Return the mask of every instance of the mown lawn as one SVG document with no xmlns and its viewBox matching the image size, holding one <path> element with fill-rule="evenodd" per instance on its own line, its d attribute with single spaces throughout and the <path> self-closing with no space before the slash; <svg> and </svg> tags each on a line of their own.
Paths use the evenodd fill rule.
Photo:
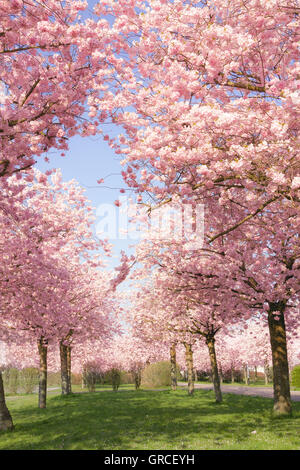
<svg viewBox="0 0 300 470">
<path fill-rule="evenodd" d="M 63 397 L 54 392 L 49 394 L 47 410 L 37 409 L 37 395 L 10 397 L 7 402 L 15 424 L 14 432 L 0 433 L 0 450 L 76 449 L 133 450 L 200 450 L 233 449 L 252 450 L 261 449 L 300 450 L 300 402 L 293 402 L 293 418 L 275 419 L 271 418 L 272 400 L 267 398 L 251 397 L 228 394 L 224 394 L 224 402 L 219 405 L 215 404 L 213 391 L 196 390 L 194 396 L 188 397 L 186 390 L 170 391 L 144 391 L 124 390 L 117 392 L 106 391 L 91 393 L 75 393 L 67 397 Z"/>
</svg>

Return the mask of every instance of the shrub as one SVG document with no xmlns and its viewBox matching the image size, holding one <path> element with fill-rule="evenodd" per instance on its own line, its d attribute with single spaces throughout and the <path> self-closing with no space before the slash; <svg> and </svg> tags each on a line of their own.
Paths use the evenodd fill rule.
<svg viewBox="0 0 300 470">
<path fill-rule="evenodd" d="M 121 381 L 121 372 L 120 370 L 116 368 L 112 368 L 109 372 L 110 383 L 112 384 L 112 387 L 114 391 L 117 391 L 120 385 Z"/>
<path fill-rule="evenodd" d="M 33 393 L 38 383 L 38 379 L 39 373 L 38 369 L 31 367 L 26 367 L 28 368 L 23 368 L 19 373 L 19 383 L 22 390 L 25 394 L 28 394 Z"/>
<path fill-rule="evenodd" d="M 130 372 L 126 371 L 121 371 L 121 384 L 130 384 L 134 383 L 134 380 L 133 375 L 131 371 Z"/>
<path fill-rule="evenodd" d="M 89 362 L 84 365 L 84 366 L 82 374 L 83 384 L 87 387 L 89 392 L 94 392 L 95 390 L 97 380 L 99 376 L 98 365 L 93 362 Z"/>
<path fill-rule="evenodd" d="M 19 373 L 18 369 L 11 367 L 7 367 L 3 373 L 3 377 L 4 387 L 6 391 L 6 393 L 12 394 L 16 394 L 18 393 L 19 385 Z"/>
<path fill-rule="evenodd" d="M 210 375 L 207 371 L 203 370 L 196 370 L 196 380 L 201 381 L 207 381 L 207 383 L 210 379 Z"/>
<path fill-rule="evenodd" d="M 300 364 L 294 367 L 291 373 L 291 383 L 293 387 L 300 388 Z"/>
<path fill-rule="evenodd" d="M 149 388 L 156 388 L 170 386 L 171 384 L 171 366 L 170 361 L 163 361 L 147 365 L 142 372 L 142 376 L 141 383 L 142 387 Z M 180 373 L 178 368 L 177 370 L 177 374 L 180 379 Z"/>
<path fill-rule="evenodd" d="M 47 384 L 49 387 L 53 387 L 60 386 L 61 384 L 61 375 L 60 371 L 58 372 L 53 372 L 48 371 L 47 376 Z"/>
<path fill-rule="evenodd" d="M 243 371 L 235 369 L 233 374 L 234 376 L 234 382 L 241 383 L 243 382 Z M 228 370 L 223 371 L 223 381 L 227 383 L 231 383 L 232 379 L 232 372 L 229 368 Z"/>
<path fill-rule="evenodd" d="M 82 383 L 82 375 L 77 373 L 71 373 L 71 381 L 73 385 L 81 385 Z"/>
</svg>

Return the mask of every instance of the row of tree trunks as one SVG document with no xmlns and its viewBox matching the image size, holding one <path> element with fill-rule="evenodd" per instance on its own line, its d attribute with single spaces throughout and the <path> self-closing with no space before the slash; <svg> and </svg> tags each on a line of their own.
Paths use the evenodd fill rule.
<svg viewBox="0 0 300 470">
<path fill-rule="evenodd" d="M 39 374 L 38 397 L 38 407 L 42 409 L 46 408 L 47 400 L 47 353 L 48 345 L 46 340 L 42 337 L 38 341 L 39 365 Z M 68 394 L 72 393 L 71 382 L 71 346 L 65 345 L 61 341 L 60 346 L 61 370 L 62 394 Z M 0 430 L 6 430 L 13 429 L 13 423 L 12 418 L 6 405 L 2 374 L 0 370 Z"/>
<path fill-rule="evenodd" d="M 286 334 L 284 315 L 285 304 L 279 303 L 270 303 L 270 308 L 268 314 L 268 321 L 272 354 L 274 399 L 274 405 L 273 410 L 275 415 L 286 415 L 292 413 L 289 377 Z M 41 337 L 38 343 L 38 348 L 40 360 L 39 381 L 38 404 L 39 408 L 46 408 L 47 390 L 47 342 Z M 65 346 L 61 341 L 60 346 L 61 364 L 62 394 L 66 394 L 71 393 L 71 346 Z M 209 351 L 216 402 L 222 402 L 222 397 L 215 350 L 214 343 L 214 338 L 207 338 L 207 344 Z M 13 428 L 12 418 L 6 405 L 4 391 L 2 376 L 0 371 L 0 430 L 8 430 Z M 185 343 L 187 371 L 188 375 L 188 392 L 190 396 L 194 393 L 193 362 L 193 354 L 191 344 Z M 172 389 L 175 390 L 177 385 L 176 376 L 176 354 L 175 345 L 173 345 L 170 352 L 171 358 L 172 382 Z M 267 381 L 268 371 L 266 371 L 266 383 Z M 246 373 L 244 378 L 248 379 L 248 374 Z"/>
<path fill-rule="evenodd" d="M 47 341 L 44 340 L 44 338 L 40 338 L 38 342 L 38 347 L 40 363 L 39 372 L 39 380 L 38 403 L 38 408 L 46 408 L 47 394 Z M 64 345 L 61 340 L 60 345 L 61 376 L 61 382 L 62 394 L 68 394 L 72 393 L 71 384 L 71 347 L 68 345 Z"/>
</svg>

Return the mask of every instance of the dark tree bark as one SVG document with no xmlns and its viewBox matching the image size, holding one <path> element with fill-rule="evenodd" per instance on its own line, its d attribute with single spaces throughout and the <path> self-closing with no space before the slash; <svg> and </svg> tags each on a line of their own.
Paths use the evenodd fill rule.
<svg viewBox="0 0 300 470">
<path fill-rule="evenodd" d="M 72 393 L 72 383 L 71 364 L 71 347 L 69 344 L 67 347 L 67 376 L 68 380 L 67 385 L 67 393 L 70 394 Z"/>
<path fill-rule="evenodd" d="M 194 393 L 194 389 L 193 370 L 193 354 L 191 344 L 187 343 L 184 343 L 186 351 L 186 363 L 187 367 L 188 385 L 188 394 L 191 395 Z"/>
<path fill-rule="evenodd" d="M 266 360 L 264 364 L 264 368 L 265 384 L 267 385 L 269 382 L 269 366 L 267 361 Z"/>
<path fill-rule="evenodd" d="M 1 369 L 0 371 L 0 430 L 3 431 L 12 430 L 13 428 L 13 423 L 12 418 L 6 405 L 5 398 L 4 388 L 2 374 Z"/>
<path fill-rule="evenodd" d="M 268 321 L 272 354 L 273 376 L 274 404 L 273 411 L 275 415 L 287 415 L 291 414 L 292 410 L 290 391 L 288 360 L 286 334 L 284 314 L 285 308 L 285 303 L 283 302 L 269 303 Z"/>
<path fill-rule="evenodd" d="M 235 382 L 234 369 L 232 365 L 231 370 L 231 383 L 234 383 Z"/>
<path fill-rule="evenodd" d="M 220 379 L 218 371 L 218 367 L 217 363 L 215 347 L 215 341 L 214 337 L 208 336 L 206 338 L 206 343 L 208 347 L 211 366 L 212 379 L 213 383 L 216 400 L 217 404 L 222 402 L 222 394 L 220 384 Z"/>
<path fill-rule="evenodd" d="M 248 369 L 247 365 L 245 365 L 243 366 L 244 378 L 245 384 L 247 385 L 249 384 L 248 375 Z"/>
<path fill-rule="evenodd" d="M 139 368 L 135 370 L 134 371 L 133 373 L 134 377 L 135 389 L 138 390 L 139 390 L 141 383 L 141 369 Z"/>
<path fill-rule="evenodd" d="M 223 382 L 223 371 L 221 366 L 219 372 L 220 380 L 221 385 Z"/>
<path fill-rule="evenodd" d="M 61 373 L 61 391 L 62 395 L 66 395 L 68 392 L 68 374 L 67 353 L 67 346 L 62 342 L 64 341 L 60 341 L 60 353 Z"/>
<path fill-rule="evenodd" d="M 176 390 L 177 386 L 177 382 L 176 365 L 176 346 L 174 342 L 170 348 L 170 354 L 171 372 L 171 386 L 172 390 Z"/>
<path fill-rule="evenodd" d="M 39 389 L 38 404 L 39 408 L 46 408 L 47 388 L 47 341 L 44 340 L 44 338 L 40 338 L 38 342 L 38 348 L 40 361 L 39 374 Z"/>
<path fill-rule="evenodd" d="M 64 344 L 63 339 L 60 343 L 60 351 L 61 373 L 61 386 L 62 394 L 64 395 L 72 393 L 71 382 L 71 346 Z"/>
</svg>

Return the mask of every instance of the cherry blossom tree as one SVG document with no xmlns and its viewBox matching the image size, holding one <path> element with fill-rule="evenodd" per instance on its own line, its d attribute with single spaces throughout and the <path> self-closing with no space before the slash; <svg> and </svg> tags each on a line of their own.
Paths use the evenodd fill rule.
<svg viewBox="0 0 300 470">
<path fill-rule="evenodd" d="M 245 275 L 245 264 L 241 264 L 240 269 L 245 284 L 252 289 L 251 294 L 258 299 L 255 306 L 266 304 L 273 358 L 274 378 L 274 410 L 278 415 L 291 412 L 286 345 L 285 322 L 298 290 L 299 268 L 298 234 L 299 193 L 298 124 L 299 120 L 297 83 L 299 76 L 298 45 L 299 7 L 297 2 L 273 0 L 267 4 L 259 1 L 206 1 L 196 5 L 182 1 L 153 0 L 148 2 L 100 2 L 96 11 L 100 15 L 108 13 L 115 18 L 113 29 L 122 33 L 123 42 L 118 44 L 123 53 L 114 68 L 117 79 L 114 83 L 114 93 L 106 92 L 102 105 L 113 114 L 113 120 L 124 127 L 124 135 L 120 135 L 118 141 L 109 142 L 124 159 L 124 181 L 141 194 L 150 194 L 149 210 L 178 198 L 182 201 L 200 201 L 222 221 L 208 228 L 206 242 L 216 251 L 221 249 L 217 241 L 231 234 L 240 242 L 246 258 L 252 257 L 252 268 L 255 264 L 254 257 L 259 255 L 260 271 L 256 270 L 257 277 L 266 276 L 263 287 L 253 274 Z M 278 258 L 279 263 L 268 263 L 268 270 L 264 269 L 265 251 Z M 259 223 L 261 244 L 251 231 Z M 250 239 L 256 240 L 256 246 L 252 249 Z M 285 292 L 278 293 L 281 284 Z M 280 275 L 283 283 L 277 282 Z M 271 236 L 271 250 L 268 240 Z"/>
<path fill-rule="evenodd" d="M 63 156 L 68 146 L 68 139 L 76 134 L 93 135 L 99 130 L 99 114 L 97 119 L 86 115 L 86 104 L 91 93 L 96 90 L 98 95 L 108 68 L 107 60 L 109 56 L 108 51 L 104 52 L 104 47 L 111 35 L 109 24 L 104 18 L 96 22 L 91 18 L 82 20 L 80 13 L 88 9 L 88 2 L 80 0 L 60 2 L 56 0 L 2 0 L 0 8 L 1 25 L 0 34 L 0 65 L 1 69 L 0 90 L 1 101 L 0 108 L 0 127 L 1 141 L 0 176 L 6 176 L 26 170 L 34 165 L 36 158 L 53 148 L 60 150 Z"/>
<path fill-rule="evenodd" d="M 102 329 L 103 333 L 109 329 L 104 326 L 112 310 L 111 285 L 112 275 L 103 272 L 103 258 L 109 254 L 110 248 L 106 242 L 94 238 L 92 228 L 94 217 L 82 190 L 75 181 L 64 183 L 59 171 L 54 172 L 50 182 L 42 172 L 35 170 L 30 173 L 21 181 L 15 177 L 1 180 L 2 189 L 1 210 L 1 251 L 2 263 L 1 282 L 2 286 L 1 307 L 1 328 L 17 332 L 28 332 L 38 344 L 40 360 L 40 382 L 39 407 L 46 407 L 47 371 L 47 350 L 49 342 L 56 340 L 60 341 L 62 346 L 70 346 L 67 341 L 71 342 L 76 335 L 91 334 Z"/>
</svg>

